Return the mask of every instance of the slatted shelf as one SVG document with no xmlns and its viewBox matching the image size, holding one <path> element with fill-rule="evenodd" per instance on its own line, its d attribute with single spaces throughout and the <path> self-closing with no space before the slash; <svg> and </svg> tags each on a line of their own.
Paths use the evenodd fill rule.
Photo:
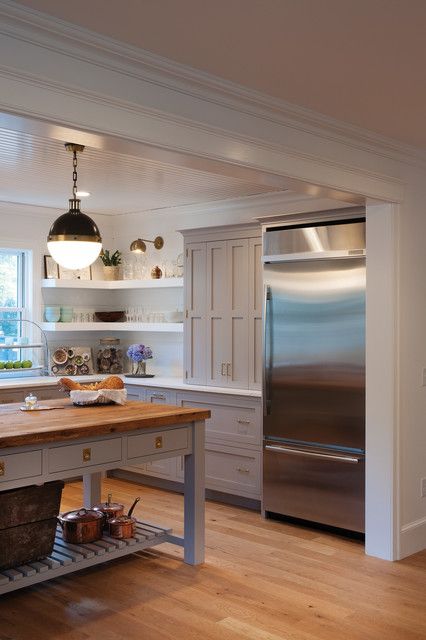
<svg viewBox="0 0 426 640">
<path fill-rule="evenodd" d="M 75 545 L 65 542 L 62 537 L 61 529 L 58 527 L 55 538 L 54 548 L 50 556 L 37 562 L 33 562 L 7 570 L 0 570 L 0 594 L 8 592 L 61 576 L 124 556 L 168 541 L 172 529 L 138 521 L 136 525 L 136 532 L 133 538 L 122 540 L 115 539 L 105 535 L 99 540 L 92 543 Z"/>
</svg>

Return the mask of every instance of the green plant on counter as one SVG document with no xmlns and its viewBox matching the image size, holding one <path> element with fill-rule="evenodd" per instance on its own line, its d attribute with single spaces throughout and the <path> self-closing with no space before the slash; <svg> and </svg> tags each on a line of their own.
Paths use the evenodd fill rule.
<svg viewBox="0 0 426 640">
<path fill-rule="evenodd" d="M 109 250 L 106 249 L 101 252 L 100 257 L 105 267 L 106 266 L 117 266 L 122 263 L 121 262 L 121 252 L 118 250 L 111 254 Z"/>
</svg>

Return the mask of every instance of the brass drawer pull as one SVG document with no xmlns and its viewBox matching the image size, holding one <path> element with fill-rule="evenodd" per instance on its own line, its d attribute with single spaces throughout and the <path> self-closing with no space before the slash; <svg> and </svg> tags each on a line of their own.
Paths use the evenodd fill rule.
<svg viewBox="0 0 426 640">
<path fill-rule="evenodd" d="M 151 395 L 151 398 L 157 399 L 166 400 L 166 399 L 165 395 L 159 394 L 155 394 L 155 393 Z"/>
<path fill-rule="evenodd" d="M 160 449 L 163 448 L 163 437 L 161 436 L 159 436 L 155 438 L 155 447 L 156 449 Z"/>
<path fill-rule="evenodd" d="M 83 449 L 83 462 L 87 462 L 91 460 L 91 448 L 87 448 Z"/>
<path fill-rule="evenodd" d="M 250 472 L 249 468 L 243 467 L 236 467 L 236 470 L 241 473 L 250 473 Z"/>
<path fill-rule="evenodd" d="M 240 424 L 249 424 L 252 422 L 248 419 L 240 418 L 237 418 L 237 422 Z"/>
<path fill-rule="evenodd" d="M 0 476 L 4 476 L 5 474 L 5 464 L 4 462 L 0 462 Z"/>
</svg>

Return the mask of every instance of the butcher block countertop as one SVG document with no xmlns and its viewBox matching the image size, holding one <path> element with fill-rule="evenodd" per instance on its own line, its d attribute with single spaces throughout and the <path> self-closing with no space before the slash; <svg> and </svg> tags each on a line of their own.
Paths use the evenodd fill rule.
<svg viewBox="0 0 426 640">
<path fill-rule="evenodd" d="M 0 405 L 0 448 L 6 448 L 54 442 L 60 442 L 81 439 L 91 436 L 128 432 L 136 430 L 180 424 L 204 420 L 210 417 L 210 410 L 147 403 L 135 401 L 130 401 L 124 405 L 86 406 L 88 407 L 74 406 L 69 399 L 45 401 L 41 404 L 64 408 L 40 411 L 20 411 L 20 403 Z"/>
</svg>

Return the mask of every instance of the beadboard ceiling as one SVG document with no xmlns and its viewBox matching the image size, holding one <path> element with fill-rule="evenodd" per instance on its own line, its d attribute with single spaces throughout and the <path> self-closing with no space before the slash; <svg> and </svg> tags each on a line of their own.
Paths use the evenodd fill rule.
<svg viewBox="0 0 426 640">
<path fill-rule="evenodd" d="M 127 155 L 87 148 L 79 155 L 78 174 L 78 189 L 90 191 L 91 196 L 82 201 L 82 211 L 110 215 L 140 212 L 168 207 L 211 202 L 280 191 L 281 189 L 236 178 Z M 72 187 L 72 155 L 66 151 L 62 142 L 48 139 L 19 131 L 0 129 L 0 202 L 26 204 L 66 210 Z"/>
</svg>

